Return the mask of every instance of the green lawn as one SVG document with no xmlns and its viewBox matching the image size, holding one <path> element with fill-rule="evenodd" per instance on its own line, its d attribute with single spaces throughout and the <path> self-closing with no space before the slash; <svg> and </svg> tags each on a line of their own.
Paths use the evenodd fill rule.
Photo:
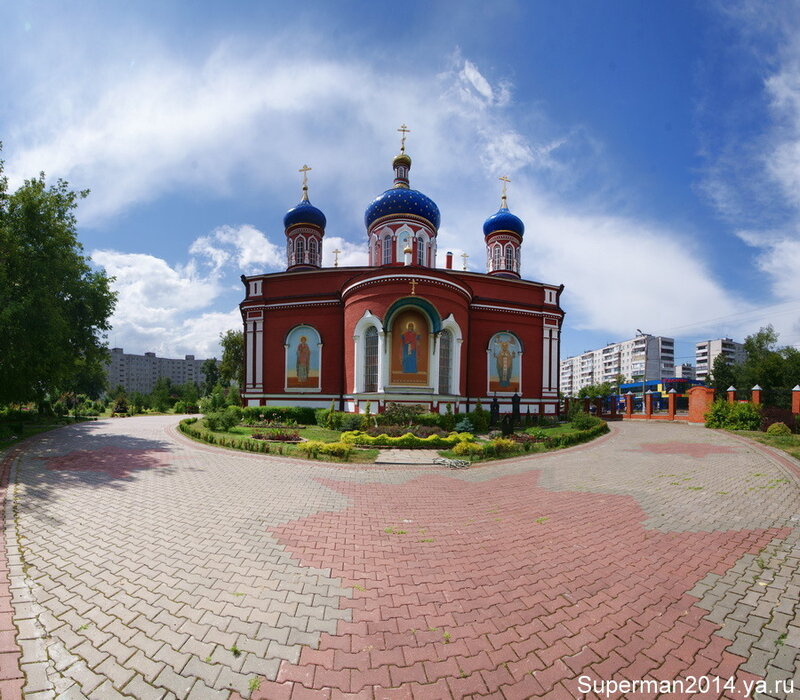
<svg viewBox="0 0 800 700">
<path fill-rule="evenodd" d="M 309 426 L 304 428 L 289 428 L 285 431 L 296 430 L 302 438 L 311 441 L 318 441 L 330 443 L 337 442 L 342 432 L 316 426 Z M 374 448 L 355 448 L 348 461 L 350 463 L 373 463 L 380 452 Z M 254 433 L 268 433 L 271 428 L 254 428 L 242 426 L 236 426 L 229 431 L 212 431 L 217 435 L 226 435 L 243 438 L 248 437 Z M 278 454 L 295 457 L 309 458 L 298 450 L 295 444 L 277 441 L 268 441 L 270 445 L 281 450 Z M 327 455 L 319 458 L 324 461 L 341 462 L 338 458 Z M 207 431 L 205 423 L 201 418 L 200 423 Z"/>
<path fill-rule="evenodd" d="M 15 426 L 19 425 L 23 428 L 22 432 L 15 430 L 9 438 L 5 429 L 10 425 L 6 423 L 0 423 L 0 436 L 4 436 L 8 438 L 0 437 L 0 450 L 5 449 L 22 441 L 34 435 L 45 432 L 76 422 L 82 422 L 81 420 L 73 421 L 70 419 L 57 419 L 37 418 L 37 421 L 25 421 L 21 423 L 15 421 L 10 424 Z"/>
<path fill-rule="evenodd" d="M 795 434 L 784 436 L 772 436 L 759 431 L 734 431 L 737 433 L 769 446 L 776 448 L 785 452 L 800 461 L 800 434 Z"/>
</svg>

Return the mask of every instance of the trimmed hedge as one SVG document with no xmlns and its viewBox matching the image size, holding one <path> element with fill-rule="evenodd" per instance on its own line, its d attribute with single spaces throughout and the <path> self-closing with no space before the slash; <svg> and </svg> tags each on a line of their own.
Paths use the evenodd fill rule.
<svg viewBox="0 0 800 700">
<path fill-rule="evenodd" d="M 282 407 L 260 406 L 251 406 L 242 408 L 243 421 L 248 422 L 260 422 L 265 421 L 280 422 L 288 420 L 292 420 L 298 424 L 307 425 L 313 425 L 315 422 L 315 409 L 307 407 Z"/>
<path fill-rule="evenodd" d="M 401 448 L 412 448 L 443 449 L 452 448 L 460 442 L 473 441 L 473 435 L 469 433 L 453 433 L 447 436 L 431 435 L 425 438 L 420 438 L 408 432 L 400 437 L 391 437 L 385 434 L 371 436 L 361 431 L 349 431 L 342 433 L 339 441 L 360 446 L 379 446 Z"/>
</svg>

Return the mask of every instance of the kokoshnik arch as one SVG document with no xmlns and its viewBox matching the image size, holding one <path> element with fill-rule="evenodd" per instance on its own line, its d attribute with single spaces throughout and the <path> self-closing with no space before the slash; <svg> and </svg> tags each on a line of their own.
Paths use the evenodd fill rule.
<svg viewBox="0 0 800 700">
<path fill-rule="evenodd" d="M 439 209 L 430 198 L 409 186 L 410 157 L 405 151 L 405 126 L 400 153 L 393 159 L 394 184 L 367 207 L 365 217 L 369 263 L 366 267 L 338 267 L 321 267 L 326 217 L 308 198 L 307 166 L 303 166 L 303 199 L 284 216 L 287 270 L 279 273 L 242 276 L 247 296 L 240 305 L 245 333 L 245 383 L 242 394 L 245 405 L 328 407 L 333 399 L 341 410 L 361 412 L 369 400 L 375 412 L 390 402 L 420 404 L 435 412 L 445 412 L 448 402 L 456 413 L 471 409 L 478 398 L 485 404 L 497 397 L 502 412 L 510 412 L 514 395 L 518 395 L 523 412 L 554 414 L 558 410 L 559 338 L 564 314 L 559 304 L 563 286 L 523 280 L 520 273 L 520 253 L 525 224 L 508 210 L 505 177 L 500 209 L 483 223 L 487 260 L 486 274 L 453 269 L 453 253 L 447 252 L 445 268 L 436 268 Z"/>
</svg>

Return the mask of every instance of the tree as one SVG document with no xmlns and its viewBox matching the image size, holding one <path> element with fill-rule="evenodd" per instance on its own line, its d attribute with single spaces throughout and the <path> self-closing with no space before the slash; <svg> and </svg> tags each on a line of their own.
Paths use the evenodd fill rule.
<svg viewBox="0 0 800 700">
<path fill-rule="evenodd" d="M 156 382 L 150 396 L 150 402 L 154 409 L 160 412 L 164 412 L 174 404 L 172 380 L 168 377 L 159 377 Z"/>
<path fill-rule="evenodd" d="M 220 343 L 223 349 L 222 360 L 219 369 L 220 378 L 223 384 L 228 385 L 232 382 L 236 382 L 239 387 L 244 387 L 244 342 L 243 331 L 230 330 L 220 334 Z"/>
<path fill-rule="evenodd" d="M 89 191 L 74 193 L 63 179 L 48 187 L 44 175 L 27 181 L 15 192 L 9 195 L 0 160 L 0 329 L 0 403 L 39 401 L 64 391 L 85 391 L 95 393 L 98 370 L 106 363 L 107 355 L 104 333 L 110 329 L 109 319 L 117 297 L 109 288 L 110 280 L 104 271 L 92 269 L 77 238 L 74 210 Z"/>
<path fill-rule="evenodd" d="M 216 358 L 209 358 L 204 361 L 201 367 L 201 371 L 205 378 L 202 388 L 203 397 L 211 394 L 212 390 L 219 380 L 219 367 Z"/>
<path fill-rule="evenodd" d="M 733 386 L 741 390 L 743 387 L 737 385 L 737 373 L 736 369 L 724 354 L 719 354 L 714 360 L 711 372 L 708 379 L 708 385 L 715 387 L 715 395 L 717 399 L 726 397 L 728 387 Z"/>
</svg>

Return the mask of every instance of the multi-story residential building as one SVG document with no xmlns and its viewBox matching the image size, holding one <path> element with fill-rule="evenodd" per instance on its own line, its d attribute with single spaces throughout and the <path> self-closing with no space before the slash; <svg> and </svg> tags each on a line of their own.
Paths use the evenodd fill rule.
<svg viewBox="0 0 800 700">
<path fill-rule="evenodd" d="M 679 378 L 695 380 L 696 378 L 696 373 L 695 368 L 692 364 L 688 363 L 684 363 L 675 367 L 675 377 Z"/>
<path fill-rule="evenodd" d="M 560 364 L 560 389 L 563 395 L 575 395 L 582 387 L 605 382 L 613 383 L 620 374 L 626 382 L 645 379 L 659 380 L 674 377 L 674 339 L 646 334 L 641 334 L 632 339 L 607 345 L 603 348 L 584 352 L 580 355 L 564 359 Z"/>
<path fill-rule="evenodd" d="M 721 354 L 725 356 L 730 364 L 738 364 L 745 361 L 747 355 L 743 345 L 728 338 L 702 341 L 696 344 L 696 379 L 706 381 L 713 368 L 714 360 Z"/>
<path fill-rule="evenodd" d="M 124 353 L 122 348 L 113 348 L 110 353 L 107 374 L 109 391 L 121 386 L 129 393 L 139 392 L 145 394 L 151 393 L 159 377 L 169 378 L 175 386 L 191 382 L 201 384 L 206 380 L 201 368 L 204 360 L 197 359 L 192 355 L 186 355 L 184 359 L 159 358 L 152 351 L 141 355 Z"/>
</svg>

